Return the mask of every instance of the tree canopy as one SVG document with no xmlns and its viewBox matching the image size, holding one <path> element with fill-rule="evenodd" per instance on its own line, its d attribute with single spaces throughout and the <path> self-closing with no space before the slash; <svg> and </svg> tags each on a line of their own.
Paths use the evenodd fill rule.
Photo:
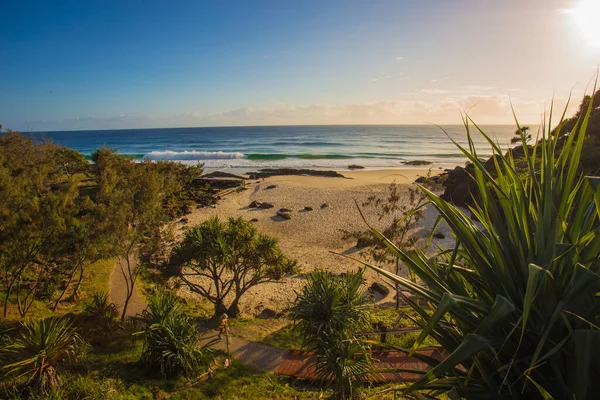
<svg viewBox="0 0 600 400">
<path fill-rule="evenodd" d="M 213 303 L 215 317 L 226 311 L 231 317 L 239 316 L 239 300 L 250 288 L 264 283 L 277 281 L 287 274 L 293 273 L 296 269 L 296 262 L 286 257 L 279 247 L 275 238 L 260 233 L 252 223 L 241 218 L 230 218 L 224 223 L 215 217 L 187 230 L 184 239 L 175 252 L 172 261 L 178 275 L 191 290 Z M 230 294 L 232 301 L 226 301 Z"/>
</svg>

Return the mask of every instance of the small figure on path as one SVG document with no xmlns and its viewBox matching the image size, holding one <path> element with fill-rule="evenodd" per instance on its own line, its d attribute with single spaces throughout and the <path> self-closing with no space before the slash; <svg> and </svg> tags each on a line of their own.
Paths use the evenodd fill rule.
<svg viewBox="0 0 600 400">
<path fill-rule="evenodd" d="M 221 317 L 219 324 L 219 332 L 218 339 L 221 340 L 222 340 L 222 336 L 223 334 L 227 334 L 228 326 L 228 317 L 226 313 L 224 313 Z"/>
</svg>

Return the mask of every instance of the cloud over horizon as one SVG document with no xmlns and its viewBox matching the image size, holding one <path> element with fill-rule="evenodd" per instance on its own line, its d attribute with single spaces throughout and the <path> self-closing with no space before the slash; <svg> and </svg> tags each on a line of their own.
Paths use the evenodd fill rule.
<svg viewBox="0 0 600 400">
<path fill-rule="evenodd" d="M 158 115 L 128 114 L 104 117 L 81 117 L 58 120 L 40 120 L 23 123 L 4 123 L 4 128 L 25 131 L 85 130 L 151 128 L 217 126 L 306 125 L 360 125 L 383 124 L 433 124 L 446 125 L 462 123 L 461 113 L 466 113 L 479 124 L 514 124 L 510 99 L 506 96 L 480 94 L 476 88 L 448 95 L 450 92 L 440 89 L 423 89 L 418 91 L 424 95 L 447 95 L 443 98 L 430 101 L 418 100 L 385 101 L 357 104 L 337 105 L 315 104 L 301 106 L 286 104 L 281 104 L 268 108 L 247 107 L 220 112 L 192 111 L 175 115 Z M 526 124 L 539 124 L 546 105 L 544 101 L 521 101 L 513 99 L 512 104 L 521 123 Z M 555 109 L 559 110 L 566 105 L 566 99 L 554 99 Z M 574 111 L 576 105 L 572 102 L 570 112 Z"/>
</svg>

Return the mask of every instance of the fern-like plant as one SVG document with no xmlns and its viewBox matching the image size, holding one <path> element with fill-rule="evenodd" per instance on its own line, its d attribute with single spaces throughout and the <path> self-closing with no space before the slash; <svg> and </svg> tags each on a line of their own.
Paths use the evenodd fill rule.
<svg viewBox="0 0 600 400">
<path fill-rule="evenodd" d="M 420 279 L 417 283 L 373 265 L 368 266 L 398 283 L 429 303 L 429 307 L 422 306 L 409 297 L 404 298 L 419 315 L 415 321 L 424 329 L 409 353 L 431 364 L 432 370 L 421 372 L 423 376 L 403 393 L 410 398 L 422 398 L 423 391 L 432 396 L 446 391 L 454 398 L 481 399 L 512 399 L 531 398 L 584 400 L 597 398 L 600 385 L 600 178 L 583 177 L 579 164 L 590 109 L 564 138 L 550 135 L 551 117 L 541 129 L 539 141 L 528 147 L 525 132 L 518 126 L 526 158 L 517 164 L 511 153 L 505 154 L 496 143 L 467 117 L 465 125 L 469 139 L 469 149 L 458 147 L 474 166 L 474 175 L 478 194 L 469 210 L 479 222 L 474 222 L 468 213 L 423 188 L 431 204 L 453 231 L 456 241 L 455 248 L 441 249 L 434 257 L 427 257 L 423 251 L 405 252 L 377 231 L 372 230 Z M 471 138 L 473 127 L 488 140 L 493 152 L 493 168 L 487 168 L 480 162 Z M 415 351 L 427 337 L 432 337 L 448 351 L 448 357 L 440 362 L 419 356 Z"/>
</svg>

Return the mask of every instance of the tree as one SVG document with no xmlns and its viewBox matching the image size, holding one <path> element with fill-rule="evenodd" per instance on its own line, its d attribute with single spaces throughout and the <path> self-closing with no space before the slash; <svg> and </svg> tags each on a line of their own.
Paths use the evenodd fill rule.
<svg viewBox="0 0 600 400">
<path fill-rule="evenodd" d="M 103 206 L 104 213 L 109 221 L 109 227 L 112 232 L 113 244 L 120 259 L 120 271 L 126 283 L 126 296 L 121 315 L 121 320 L 125 319 L 129 302 L 135 290 L 135 284 L 140 271 L 137 261 L 137 252 L 139 248 L 165 219 L 162 210 L 164 175 L 161 175 L 150 160 L 145 160 L 137 165 L 134 160 L 120 155 L 115 151 L 110 149 L 100 149 L 92 155 L 98 179 L 98 188 L 95 201 Z"/>
<path fill-rule="evenodd" d="M 296 262 L 285 257 L 278 245 L 276 239 L 260 233 L 251 223 L 241 218 L 229 218 L 225 224 L 215 217 L 195 227 L 188 229 L 182 242 L 175 252 L 172 261 L 178 275 L 191 291 L 200 295 L 210 301 L 214 306 L 215 318 L 226 311 L 231 318 L 239 315 L 239 300 L 252 287 L 265 283 L 278 281 L 285 275 L 295 272 Z M 226 297 L 231 293 L 233 301 L 226 305 Z"/>
<path fill-rule="evenodd" d="M 364 280 L 362 271 L 350 272 L 343 276 L 336 276 L 327 271 L 315 270 L 308 276 L 306 284 L 297 298 L 290 314 L 294 320 L 294 327 L 302 336 L 304 345 L 310 351 L 314 352 L 316 359 L 315 367 L 318 378 L 325 382 L 333 380 L 336 397 L 340 399 L 348 399 L 356 397 L 360 391 L 359 386 L 361 378 L 367 377 L 371 364 L 370 348 L 361 341 L 355 338 L 354 334 L 369 327 L 369 310 L 372 300 L 367 291 L 362 287 Z"/>
<path fill-rule="evenodd" d="M 72 222 L 77 210 L 76 200 L 78 196 L 76 182 L 66 178 L 55 162 L 55 155 L 58 147 L 50 143 L 34 141 L 15 132 L 10 131 L 0 139 L 0 208 L 0 265 L 3 272 L 2 281 L 4 288 L 4 316 L 6 316 L 9 299 L 14 296 L 19 313 L 22 317 L 27 314 L 40 288 L 62 273 L 65 259 L 67 255 L 61 252 L 60 239 Z"/>
<path fill-rule="evenodd" d="M 570 133 L 561 139 L 546 128 L 541 140 L 525 153 L 525 171 L 518 170 L 511 153 L 504 155 L 488 136 L 496 162 L 491 173 L 478 163 L 474 152 L 462 149 L 474 166 L 474 177 L 480 194 L 471 211 L 479 223 L 474 223 L 464 211 L 423 188 L 431 203 L 454 231 L 456 246 L 452 249 L 443 249 L 430 258 L 422 250 L 407 254 L 375 230 L 375 234 L 417 274 L 421 283 L 413 282 L 375 266 L 369 266 L 422 297 L 431 305 L 431 309 L 406 299 L 419 316 L 417 321 L 423 329 L 411 353 L 428 337 L 435 339 L 450 355 L 441 362 L 424 358 L 433 368 L 405 390 L 405 394 L 417 398 L 417 391 L 427 391 L 430 397 L 450 390 L 456 398 L 500 398 L 593 399 L 600 391 L 600 274 L 600 179 L 582 176 L 580 163 L 590 105 Z M 474 148 L 469 135 L 470 149 Z"/>
<path fill-rule="evenodd" d="M 391 216 L 393 221 L 383 230 L 384 235 L 405 251 L 409 251 L 417 245 L 418 238 L 412 234 L 419 222 L 423 217 L 422 207 L 426 201 L 426 197 L 421 190 L 415 187 L 407 187 L 405 195 L 400 185 L 393 183 L 388 186 L 388 191 L 382 196 L 376 194 L 372 195 L 361 206 L 375 208 L 378 221 Z M 394 265 L 395 274 L 400 274 L 400 261 L 369 229 L 353 232 L 343 230 L 343 239 L 357 238 L 357 246 L 363 255 L 367 255 L 377 262 L 383 262 Z M 430 180 L 429 175 L 423 179 L 427 185 L 433 187 L 434 183 Z M 396 309 L 400 308 L 401 296 L 396 295 Z M 397 293 L 400 289 L 399 283 L 393 283 Z"/>
<path fill-rule="evenodd" d="M 532 138 L 531 134 L 527 132 L 530 130 L 530 126 L 521 126 L 515 131 L 515 135 L 511 140 L 511 144 L 520 143 L 528 143 L 531 139 Z"/>
</svg>

